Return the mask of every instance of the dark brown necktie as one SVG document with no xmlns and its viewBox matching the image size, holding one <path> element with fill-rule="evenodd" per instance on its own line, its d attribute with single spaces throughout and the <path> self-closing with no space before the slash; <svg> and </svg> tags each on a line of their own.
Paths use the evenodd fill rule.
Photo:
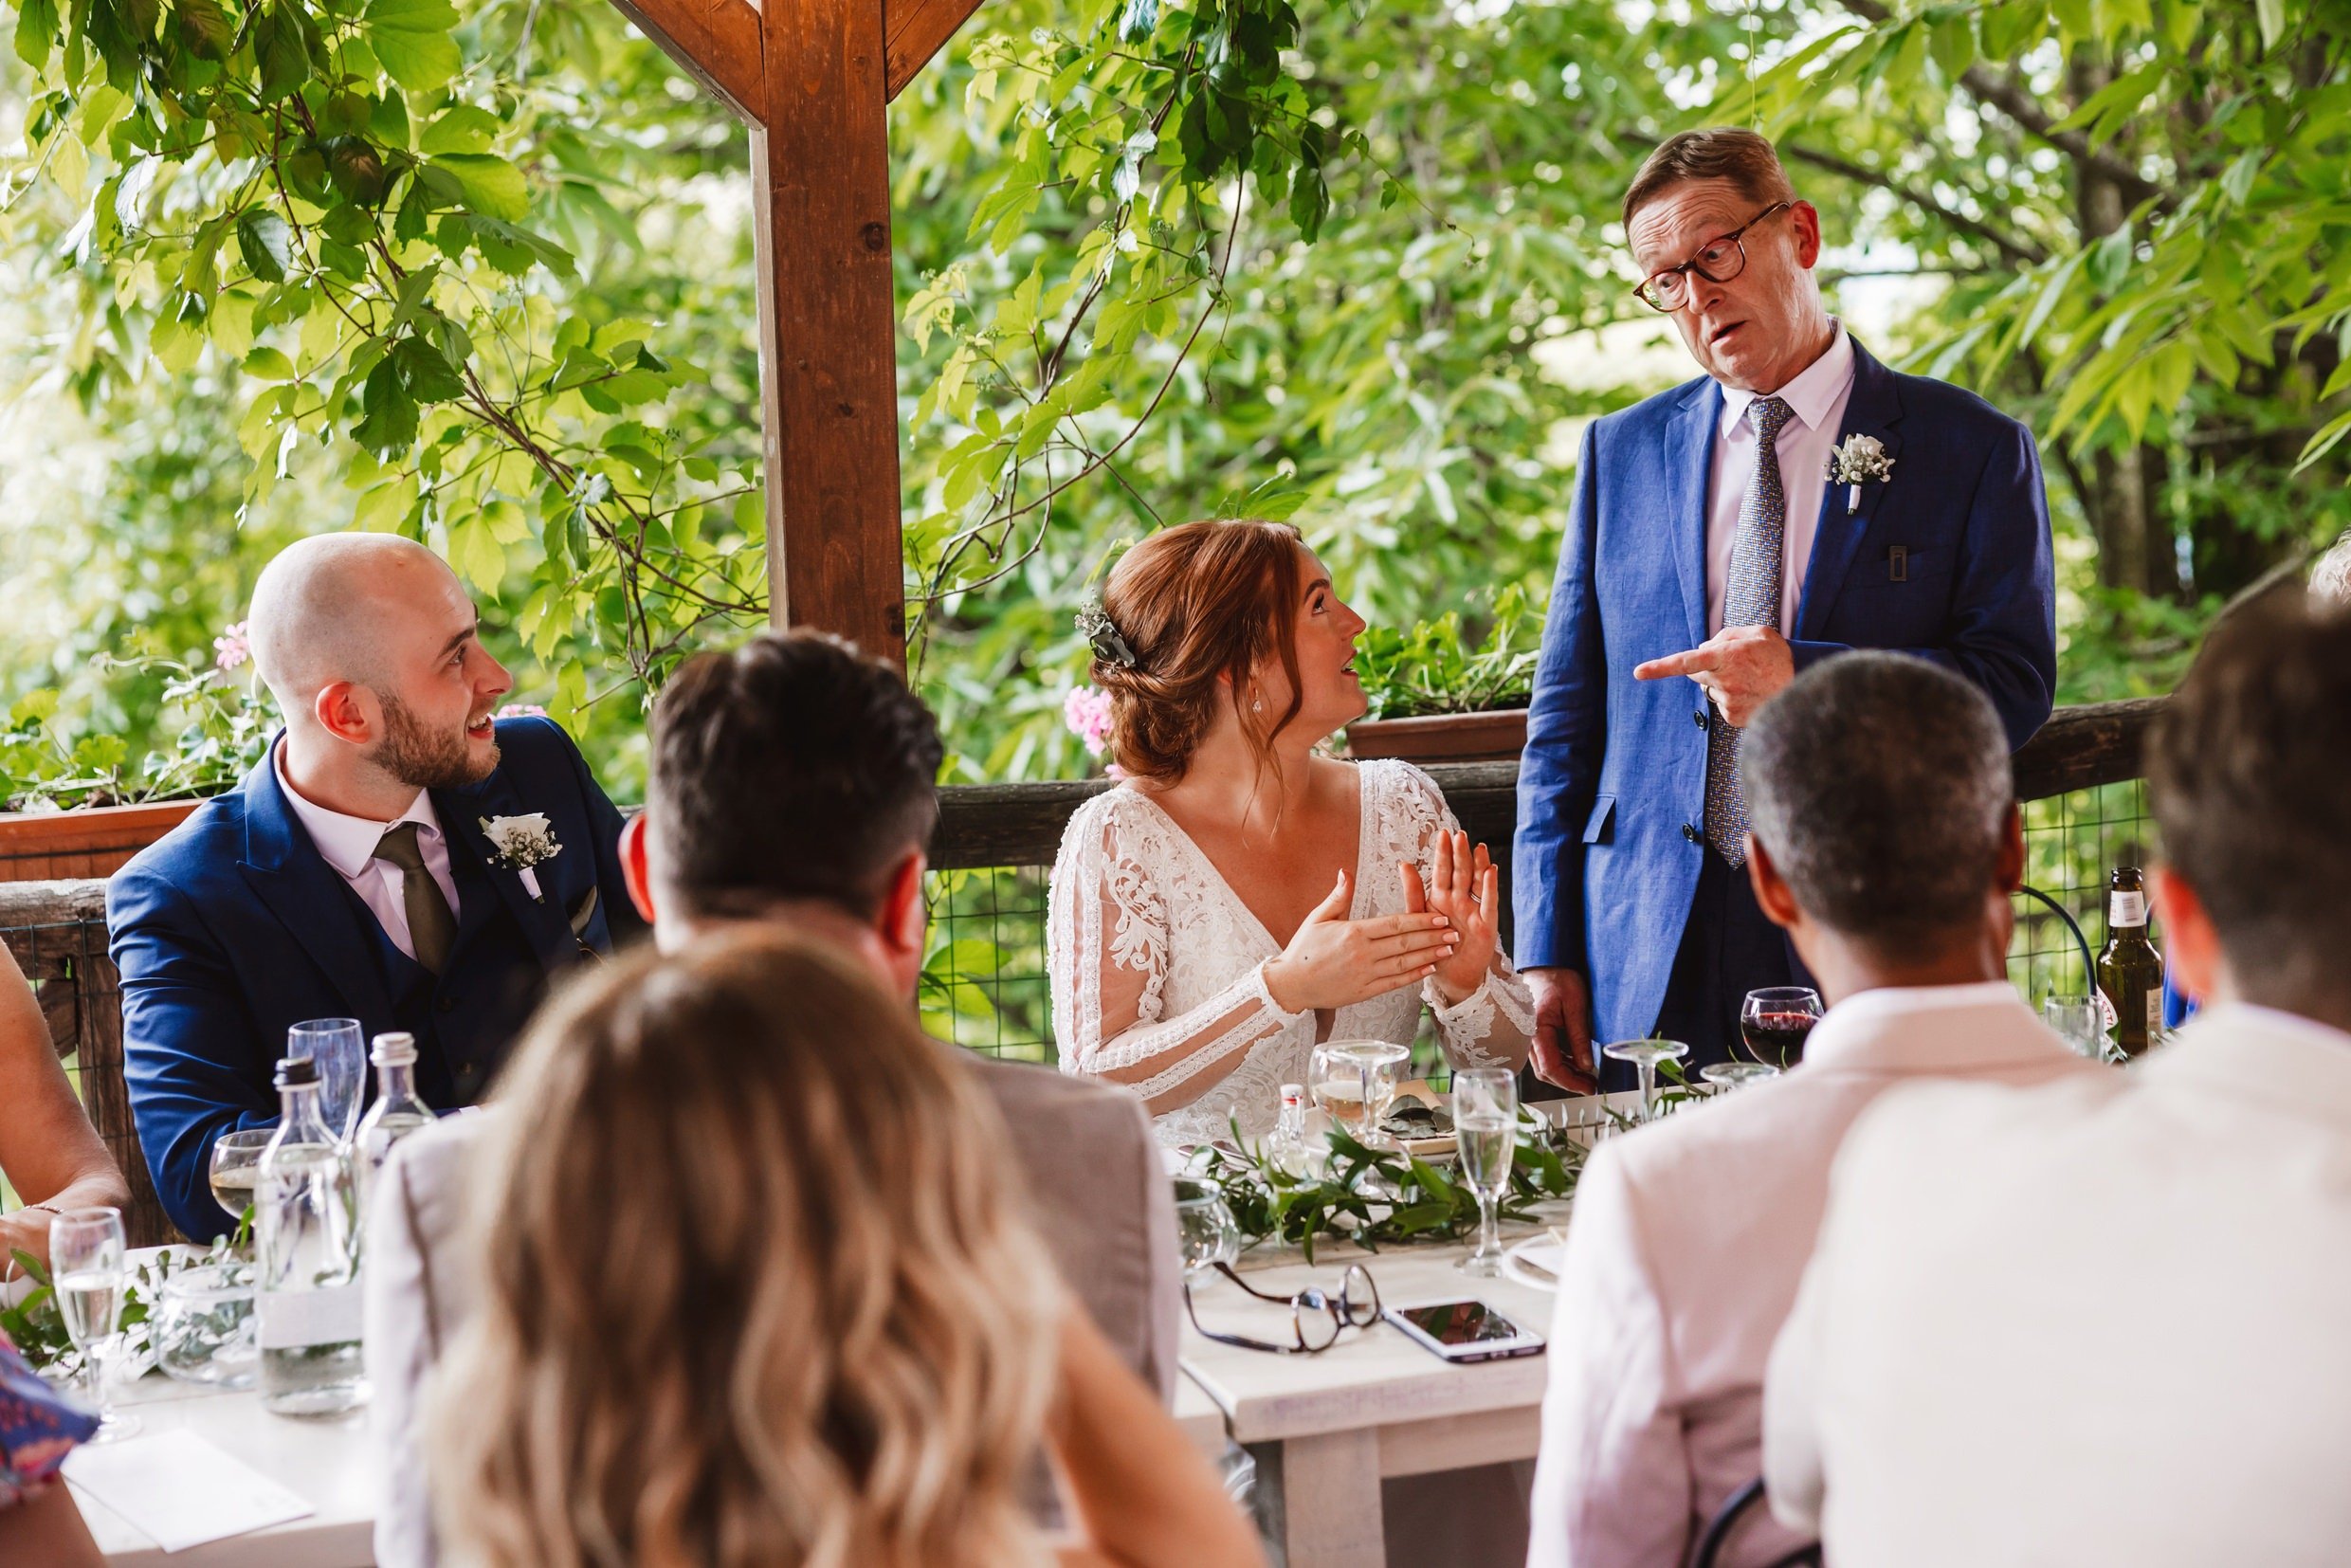
<svg viewBox="0 0 2351 1568">
<path fill-rule="evenodd" d="M 418 962 L 437 976 L 443 972 L 456 936 L 456 921 L 440 886 L 426 866 L 417 840 L 419 823 L 399 822 L 384 833 L 373 857 L 394 865 L 403 873 L 403 900 L 412 949 Z"/>
</svg>

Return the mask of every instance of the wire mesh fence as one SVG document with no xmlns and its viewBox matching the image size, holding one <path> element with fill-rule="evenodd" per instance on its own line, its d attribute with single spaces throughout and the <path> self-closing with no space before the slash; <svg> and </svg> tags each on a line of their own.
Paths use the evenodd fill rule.
<svg viewBox="0 0 2351 1568">
<path fill-rule="evenodd" d="M 932 933 L 921 994 L 925 1024 L 936 1035 L 981 1052 L 1049 1064 L 1056 1061 L 1045 965 L 1046 869 L 1026 866 L 937 873 L 931 884 Z M 2027 883 L 2048 894 L 2071 916 L 2093 954 L 2105 939 L 2104 903 L 2108 870 L 2118 865 L 2144 865 L 2153 853 L 2153 825 L 2147 814 L 2143 780 L 2130 780 L 2026 803 Z M 2050 994 L 2087 994 L 2091 987 L 2080 945 L 2062 919 L 2035 901 L 2020 896 L 2009 960 L 2010 978 L 2035 1008 Z M 1425 1018 L 1414 1067 L 1443 1087 L 1443 1060 Z"/>
</svg>

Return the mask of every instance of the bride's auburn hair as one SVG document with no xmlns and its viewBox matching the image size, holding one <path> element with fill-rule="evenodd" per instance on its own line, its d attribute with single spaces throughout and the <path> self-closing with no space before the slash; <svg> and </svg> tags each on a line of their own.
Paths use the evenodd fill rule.
<svg viewBox="0 0 2351 1568">
<path fill-rule="evenodd" d="M 1301 590 L 1301 531 L 1286 522 L 1216 520 L 1184 523 L 1155 534 L 1127 551 L 1111 572 L 1103 591 L 1103 608 L 1136 657 L 1133 666 L 1096 656 L 1091 679 L 1112 698 L 1111 740 L 1117 762 L 1130 775 L 1165 785 L 1184 778 L 1194 753 L 1216 720 L 1218 703 L 1230 701 L 1262 766 L 1273 768 L 1272 739 L 1297 717 L 1303 700 L 1294 629 Z M 1289 702 L 1280 713 L 1253 711 L 1249 696 L 1255 672 L 1267 656 L 1278 660 L 1288 678 Z"/>
<path fill-rule="evenodd" d="M 484 1303 L 451 1356 L 429 1412 L 442 1535 L 452 1560 L 511 1568 L 1033 1568 L 1044 1550 L 1023 1504 L 1054 1374 L 1056 1307 L 1049 1257 L 1013 1210 L 1001 1121 L 963 1070 L 861 971 L 789 934 L 745 927 L 668 957 L 638 955 L 569 990 L 533 1030 L 506 1084 L 479 1231 Z"/>
</svg>

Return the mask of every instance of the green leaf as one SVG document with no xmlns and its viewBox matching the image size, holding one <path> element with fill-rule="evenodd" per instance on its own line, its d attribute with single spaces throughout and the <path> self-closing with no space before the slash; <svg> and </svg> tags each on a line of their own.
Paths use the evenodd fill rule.
<svg viewBox="0 0 2351 1568">
<path fill-rule="evenodd" d="M 454 154 L 479 154 L 487 152 L 501 125 L 498 119 L 486 111 L 469 104 L 458 104 L 450 107 L 435 119 L 419 139 L 419 150 L 430 157 Z"/>
<path fill-rule="evenodd" d="M 296 91 L 311 79 L 319 51 L 314 25 L 296 0 L 280 0 L 259 14 L 252 25 L 255 57 L 260 68 L 261 99 L 265 102 L 279 101 Z"/>
<path fill-rule="evenodd" d="M 268 283 L 283 283 L 294 264 L 292 231 L 282 217 L 267 209 L 251 208 L 239 214 L 235 226 L 240 255 L 254 276 Z"/>
<path fill-rule="evenodd" d="M 254 349 L 244 360 L 244 368 L 247 374 L 265 381 L 281 382 L 293 379 L 295 374 L 294 367 L 284 354 L 275 348 L 261 346 Z"/>
<path fill-rule="evenodd" d="M 413 447 L 418 429 L 418 406 L 403 384 L 399 369 L 389 356 L 370 372 L 362 391 L 363 418 L 353 433 L 355 440 L 379 461 L 390 462 L 404 455 Z"/>
<path fill-rule="evenodd" d="M 59 15 L 55 0 L 20 0 L 14 36 L 14 46 L 19 58 L 37 72 L 44 69 L 57 35 Z"/>
<path fill-rule="evenodd" d="M 447 154 L 435 158 L 429 166 L 447 173 L 457 181 L 467 203 L 485 216 L 517 223 L 528 213 L 528 190 L 520 171 L 503 158 L 484 154 Z"/>
<path fill-rule="evenodd" d="M 195 59 L 217 62 L 228 58 L 235 32 L 234 23 L 217 0 L 178 0 L 173 10 L 176 36 L 181 46 Z"/>
<path fill-rule="evenodd" d="M 463 62 L 454 34 L 460 18 L 447 0 L 370 0 L 361 29 L 386 73 L 410 93 L 425 93 L 443 87 L 456 75 Z"/>
<path fill-rule="evenodd" d="M 408 393 L 421 406 L 462 398 L 466 389 L 459 373 L 436 347 L 419 337 L 412 336 L 402 339 L 393 349 L 391 358 Z"/>
<path fill-rule="evenodd" d="M 2256 15 L 2265 51 L 2274 47 L 2284 32 L 2286 15 L 2284 0 L 2255 0 Z"/>
</svg>

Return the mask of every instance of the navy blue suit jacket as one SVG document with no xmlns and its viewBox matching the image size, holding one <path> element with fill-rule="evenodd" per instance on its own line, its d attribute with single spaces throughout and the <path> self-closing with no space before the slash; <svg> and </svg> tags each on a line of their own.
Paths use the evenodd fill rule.
<svg viewBox="0 0 2351 1568">
<path fill-rule="evenodd" d="M 219 1234 L 230 1222 L 209 1194 L 210 1146 L 229 1130 L 275 1124 L 280 1105 L 271 1079 L 292 1024 L 319 1017 L 355 1016 L 368 1036 L 396 1028 L 419 1033 L 419 1089 L 442 1110 L 476 1097 L 537 1004 L 551 975 L 645 930 L 623 884 L 616 846 L 622 821 L 567 735 L 550 720 L 528 718 L 499 721 L 500 766 L 484 782 L 463 790 L 431 792 L 460 890 L 459 930 L 447 969 L 437 979 L 399 953 L 370 910 L 317 849 L 288 803 L 268 756 L 235 791 L 210 800 L 109 881 L 110 949 L 121 975 L 125 1073 L 136 1123 L 159 1197 L 173 1222 L 193 1238 Z M 542 899 L 534 902 L 516 870 L 494 867 L 480 819 L 539 812 L 546 814 L 562 851 L 535 869 Z M 575 940 L 570 922 L 596 896 Z"/>
<path fill-rule="evenodd" d="M 1635 665 L 1699 646 L 1709 636 L 1705 549 L 1711 450 L 1722 407 L 1720 386 L 1704 376 L 1595 422 L 1586 431 L 1532 699 L 1512 866 L 1516 958 L 1521 968 L 1562 965 L 1589 976 L 1597 1040 L 1641 1037 L 1653 1029 L 1702 867 L 1707 701 L 1690 680 L 1634 681 Z M 1889 480 L 1861 485 L 1858 511 L 1848 516 L 1849 487 L 1827 486 L 1791 641 L 1797 671 L 1851 647 L 1889 648 L 1925 657 L 1972 680 L 1992 699 L 2014 748 L 2028 739 L 2050 713 L 2056 671 L 2050 531 L 2036 448 L 2029 429 L 1963 389 L 1888 370 L 1855 344 L 1854 378 L 1839 436 L 1874 435 L 1895 460 Z"/>
</svg>

